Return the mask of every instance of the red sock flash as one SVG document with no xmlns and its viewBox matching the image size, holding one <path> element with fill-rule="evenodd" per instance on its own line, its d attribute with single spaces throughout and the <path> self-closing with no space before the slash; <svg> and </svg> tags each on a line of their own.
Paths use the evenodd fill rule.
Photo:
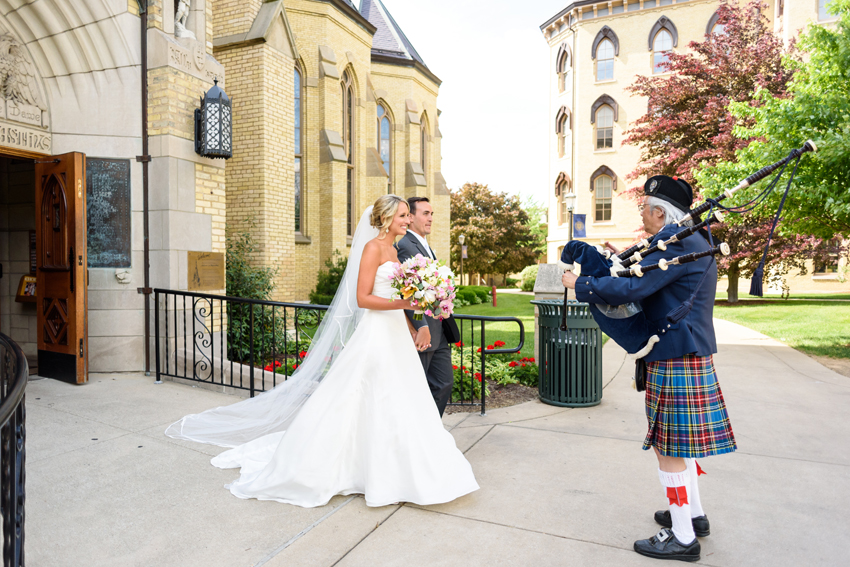
<svg viewBox="0 0 850 567">
<path fill-rule="evenodd" d="M 694 462 L 696 466 L 697 476 L 703 475 L 707 474 L 700 466 L 697 461 L 694 461 Z"/>
<path fill-rule="evenodd" d="M 670 505 L 676 504 L 678 506 L 689 504 L 687 494 L 687 488 L 684 486 L 677 487 L 667 487 L 667 495 Z"/>
</svg>

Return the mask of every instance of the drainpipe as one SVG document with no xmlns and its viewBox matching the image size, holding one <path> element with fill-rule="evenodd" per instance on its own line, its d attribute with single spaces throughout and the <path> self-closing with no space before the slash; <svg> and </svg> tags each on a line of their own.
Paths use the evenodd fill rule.
<svg viewBox="0 0 850 567">
<path fill-rule="evenodd" d="M 150 341 L 151 337 L 150 320 L 150 295 L 152 291 L 150 284 L 149 207 L 149 172 L 148 165 L 151 160 L 148 147 L 148 139 L 147 46 L 147 0 L 137 0 L 140 12 L 141 50 L 141 107 L 142 129 L 142 155 L 136 157 L 136 161 L 142 163 L 143 207 L 144 263 L 144 287 L 138 288 L 137 292 L 144 295 L 145 357 L 145 375 L 150 377 Z"/>
</svg>

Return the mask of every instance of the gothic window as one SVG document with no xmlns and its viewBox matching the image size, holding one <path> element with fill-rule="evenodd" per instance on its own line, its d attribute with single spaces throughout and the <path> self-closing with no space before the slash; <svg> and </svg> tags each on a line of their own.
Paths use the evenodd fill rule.
<svg viewBox="0 0 850 567">
<path fill-rule="evenodd" d="M 567 208 L 567 201 L 566 197 L 571 191 L 571 182 L 569 177 L 565 173 L 561 172 L 556 180 L 555 190 L 555 194 L 558 204 L 558 224 L 562 225 L 568 222 L 569 212 Z"/>
<path fill-rule="evenodd" d="M 427 173 L 427 144 L 428 140 L 427 125 L 427 116 L 423 113 L 420 120 L 420 164 L 427 183 L 428 176 Z"/>
<path fill-rule="evenodd" d="M 828 9 L 833 0 L 818 0 L 818 20 L 820 21 L 837 18 L 836 16 L 830 13 Z"/>
<path fill-rule="evenodd" d="M 299 233 L 304 233 L 303 218 L 304 201 L 303 196 L 303 184 L 302 169 L 303 165 L 302 142 L 302 99 L 303 95 L 302 84 L 302 76 L 300 70 L 296 67 L 294 71 L 294 159 L 295 184 L 294 189 L 294 230 Z"/>
<path fill-rule="evenodd" d="M 655 36 L 653 43 L 653 73 L 663 73 L 668 71 L 666 64 L 669 59 L 669 53 L 673 47 L 673 36 L 665 29 L 661 29 Z"/>
<path fill-rule="evenodd" d="M 392 162 L 392 123 L 388 112 L 385 106 L 381 102 L 377 106 L 377 144 L 383 165 L 388 175 L 388 194 L 394 193 L 393 187 Z"/>
<path fill-rule="evenodd" d="M 596 149 L 606 149 L 613 148 L 613 135 L 614 111 L 609 105 L 602 105 L 596 112 Z"/>
<path fill-rule="evenodd" d="M 571 130 L 571 115 L 569 109 L 563 105 L 556 115 L 556 131 L 558 142 L 558 155 L 560 159 L 566 155 L 566 133 Z"/>
<path fill-rule="evenodd" d="M 600 81 L 613 79 L 614 57 L 614 45 L 610 40 L 604 39 L 599 44 L 597 52 L 597 59 L 596 80 Z"/>
<path fill-rule="evenodd" d="M 724 35 L 725 33 L 725 26 L 721 23 L 718 22 L 719 18 L 719 13 L 715 12 L 709 20 L 706 29 L 706 35 L 713 35 L 711 34 Z"/>
<path fill-rule="evenodd" d="M 568 43 L 563 43 L 560 47 L 556 59 L 556 72 L 558 76 L 559 92 L 564 92 L 566 88 L 566 84 L 567 76 L 572 66 L 572 53 Z"/>
<path fill-rule="evenodd" d="M 607 175 L 600 175 L 594 180 L 595 222 L 611 221 L 612 205 L 612 178 Z"/>
<path fill-rule="evenodd" d="M 353 213 L 354 209 L 355 173 L 355 146 L 354 142 L 355 116 L 354 88 L 350 71 L 346 69 L 341 80 L 342 104 L 343 142 L 347 160 L 347 200 L 346 204 L 347 218 L 347 236 L 353 236 L 354 222 Z"/>
</svg>

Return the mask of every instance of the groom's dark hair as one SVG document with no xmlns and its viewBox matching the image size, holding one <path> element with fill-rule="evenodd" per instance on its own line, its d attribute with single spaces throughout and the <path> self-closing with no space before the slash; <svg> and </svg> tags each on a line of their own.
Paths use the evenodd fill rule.
<svg viewBox="0 0 850 567">
<path fill-rule="evenodd" d="M 410 214 L 416 214 L 416 204 L 419 202 L 430 202 L 428 197 L 411 197 L 407 199 L 409 206 L 410 210 Z"/>
</svg>

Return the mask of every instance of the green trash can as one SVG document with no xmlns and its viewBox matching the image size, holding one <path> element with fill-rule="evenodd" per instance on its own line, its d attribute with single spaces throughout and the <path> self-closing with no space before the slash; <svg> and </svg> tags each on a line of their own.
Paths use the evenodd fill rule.
<svg viewBox="0 0 850 567">
<path fill-rule="evenodd" d="M 581 407 L 597 405 L 602 401 L 602 333 L 592 316 L 587 303 L 572 301 L 567 302 L 567 331 L 560 331 L 564 301 L 559 300 L 531 300 L 538 310 L 538 335 L 539 396 L 542 401 L 551 405 L 569 407 Z"/>
</svg>

